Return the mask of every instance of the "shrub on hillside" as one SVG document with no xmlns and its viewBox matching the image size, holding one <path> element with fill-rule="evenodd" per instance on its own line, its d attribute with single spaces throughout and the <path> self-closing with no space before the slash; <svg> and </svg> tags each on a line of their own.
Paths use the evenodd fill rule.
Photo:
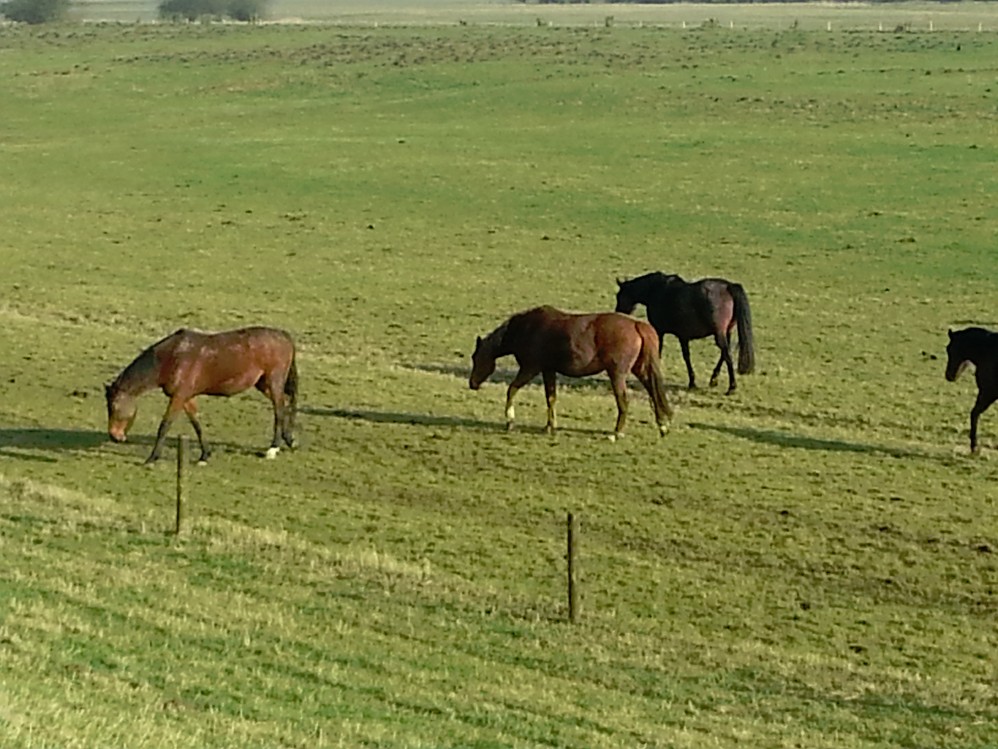
<svg viewBox="0 0 998 749">
<path fill-rule="evenodd" d="M 252 22 L 260 20 L 263 17 L 267 0 L 228 0 L 227 6 L 227 14 L 234 20 L 246 22 Z"/>
<path fill-rule="evenodd" d="M 220 18 L 227 17 L 239 21 L 258 21 L 263 15 L 268 0 L 162 0 L 158 7 L 160 17 L 173 20 L 185 20 L 192 21 L 203 18 Z"/>
<path fill-rule="evenodd" d="M 39 24 L 59 20 L 64 17 L 69 7 L 70 0 L 9 0 L 0 5 L 0 14 L 12 21 L 33 24 Z"/>
</svg>

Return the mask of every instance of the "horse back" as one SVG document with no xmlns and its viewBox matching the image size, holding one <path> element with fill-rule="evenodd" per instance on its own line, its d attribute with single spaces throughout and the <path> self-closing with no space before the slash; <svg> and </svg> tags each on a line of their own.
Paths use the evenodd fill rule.
<svg viewBox="0 0 998 749">
<path fill-rule="evenodd" d="M 294 345 L 290 336 L 280 329 L 261 327 L 250 327 L 216 333 L 208 333 L 183 328 L 160 343 L 155 352 L 159 367 L 159 383 L 168 393 L 179 392 L 218 394 L 234 394 L 254 385 L 262 377 L 279 370 L 285 377 L 294 357 Z"/>
<path fill-rule="evenodd" d="M 713 279 L 690 282 L 676 279 L 660 286 L 657 292 L 646 305 L 648 312 L 648 319 L 659 333 L 668 333 L 682 338 L 695 339 L 713 335 L 716 329 L 715 312 L 723 306 L 723 288 Z"/>
</svg>

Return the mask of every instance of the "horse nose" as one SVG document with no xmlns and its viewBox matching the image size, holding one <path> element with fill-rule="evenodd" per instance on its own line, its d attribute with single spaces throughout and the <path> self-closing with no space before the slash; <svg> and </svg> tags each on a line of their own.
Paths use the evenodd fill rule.
<svg viewBox="0 0 998 749">
<path fill-rule="evenodd" d="M 126 441 L 126 435 L 122 433 L 109 432 L 109 436 L 112 441 L 116 443 L 122 443 Z"/>
<path fill-rule="evenodd" d="M 473 380 L 469 380 L 469 389 L 477 391 L 480 387 L 480 383 L 478 383 Z"/>
</svg>

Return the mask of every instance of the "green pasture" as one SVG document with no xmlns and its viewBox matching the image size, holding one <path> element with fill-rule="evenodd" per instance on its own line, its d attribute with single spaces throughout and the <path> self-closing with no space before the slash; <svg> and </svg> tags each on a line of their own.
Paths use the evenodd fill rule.
<svg viewBox="0 0 998 749">
<path fill-rule="evenodd" d="M 981 418 L 981 456 L 969 455 L 967 433 L 974 379 L 943 380 L 947 327 L 996 327 L 998 37 L 987 32 L 900 33 L 560 26 L 182 26 L 89 24 L 0 30 L 0 262 L 0 746 L 12 749 L 239 747 L 751 747 L 977 749 L 998 747 L 998 411 Z M 611 444 L 614 404 L 604 377 L 560 383 L 558 435 L 545 436 L 543 394 L 536 384 L 519 394 L 516 432 L 503 430 L 503 401 L 511 360 L 476 394 L 466 387 L 473 341 L 522 308 L 543 303 L 584 311 L 612 308 L 616 279 L 655 269 L 741 281 L 751 299 L 759 366 L 729 398 L 719 388 L 687 392 L 677 341 L 668 338 L 662 363 L 677 412 L 670 434 L 658 439 L 645 393 L 633 388 L 628 438 Z M 165 399 L 147 394 L 127 444 L 107 442 L 103 386 L 148 344 L 182 326 L 221 329 L 248 324 L 284 326 L 298 340 L 302 388 L 299 451 L 263 461 L 271 416 L 258 394 L 201 401 L 204 425 L 217 450 L 209 466 L 190 471 L 186 530 L 173 536 L 174 450 L 154 469 L 143 468 Z M 582 517 L 583 620 L 565 623 L 565 516 Z M 705 340 L 693 345 L 698 378 L 705 383 L 717 349 Z"/>
</svg>

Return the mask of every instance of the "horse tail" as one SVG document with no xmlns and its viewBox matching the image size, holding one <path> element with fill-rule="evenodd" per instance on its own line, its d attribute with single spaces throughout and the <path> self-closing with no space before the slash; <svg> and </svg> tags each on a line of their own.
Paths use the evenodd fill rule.
<svg viewBox="0 0 998 749">
<path fill-rule="evenodd" d="M 747 374 L 753 372 L 755 365 L 755 358 L 751 314 L 748 298 L 744 289 L 740 284 L 730 283 L 728 287 L 734 302 L 734 311 L 738 332 L 738 364 L 737 369 L 740 374 Z"/>
<path fill-rule="evenodd" d="M 668 399 L 660 363 L 658 334 L 649 323 L 641 323 L 640 330 L 642 340 L 641 363 L 642 379 L 646 382 L 649 394 L 653 402 L 656 414 L 665 415 L 670 421 L 673 417 L 673 409 Z"/>
<path fill-rule="evenodd" d="M 284 388 L 284 393 L 287 399 L 287 406 L 289 410 L 290 418 L 294 419 L 297 409 L 298 387 L 298 376 L 295 351 L 292 349 L 292 356 L 290 365 Z"/>
</svg>

